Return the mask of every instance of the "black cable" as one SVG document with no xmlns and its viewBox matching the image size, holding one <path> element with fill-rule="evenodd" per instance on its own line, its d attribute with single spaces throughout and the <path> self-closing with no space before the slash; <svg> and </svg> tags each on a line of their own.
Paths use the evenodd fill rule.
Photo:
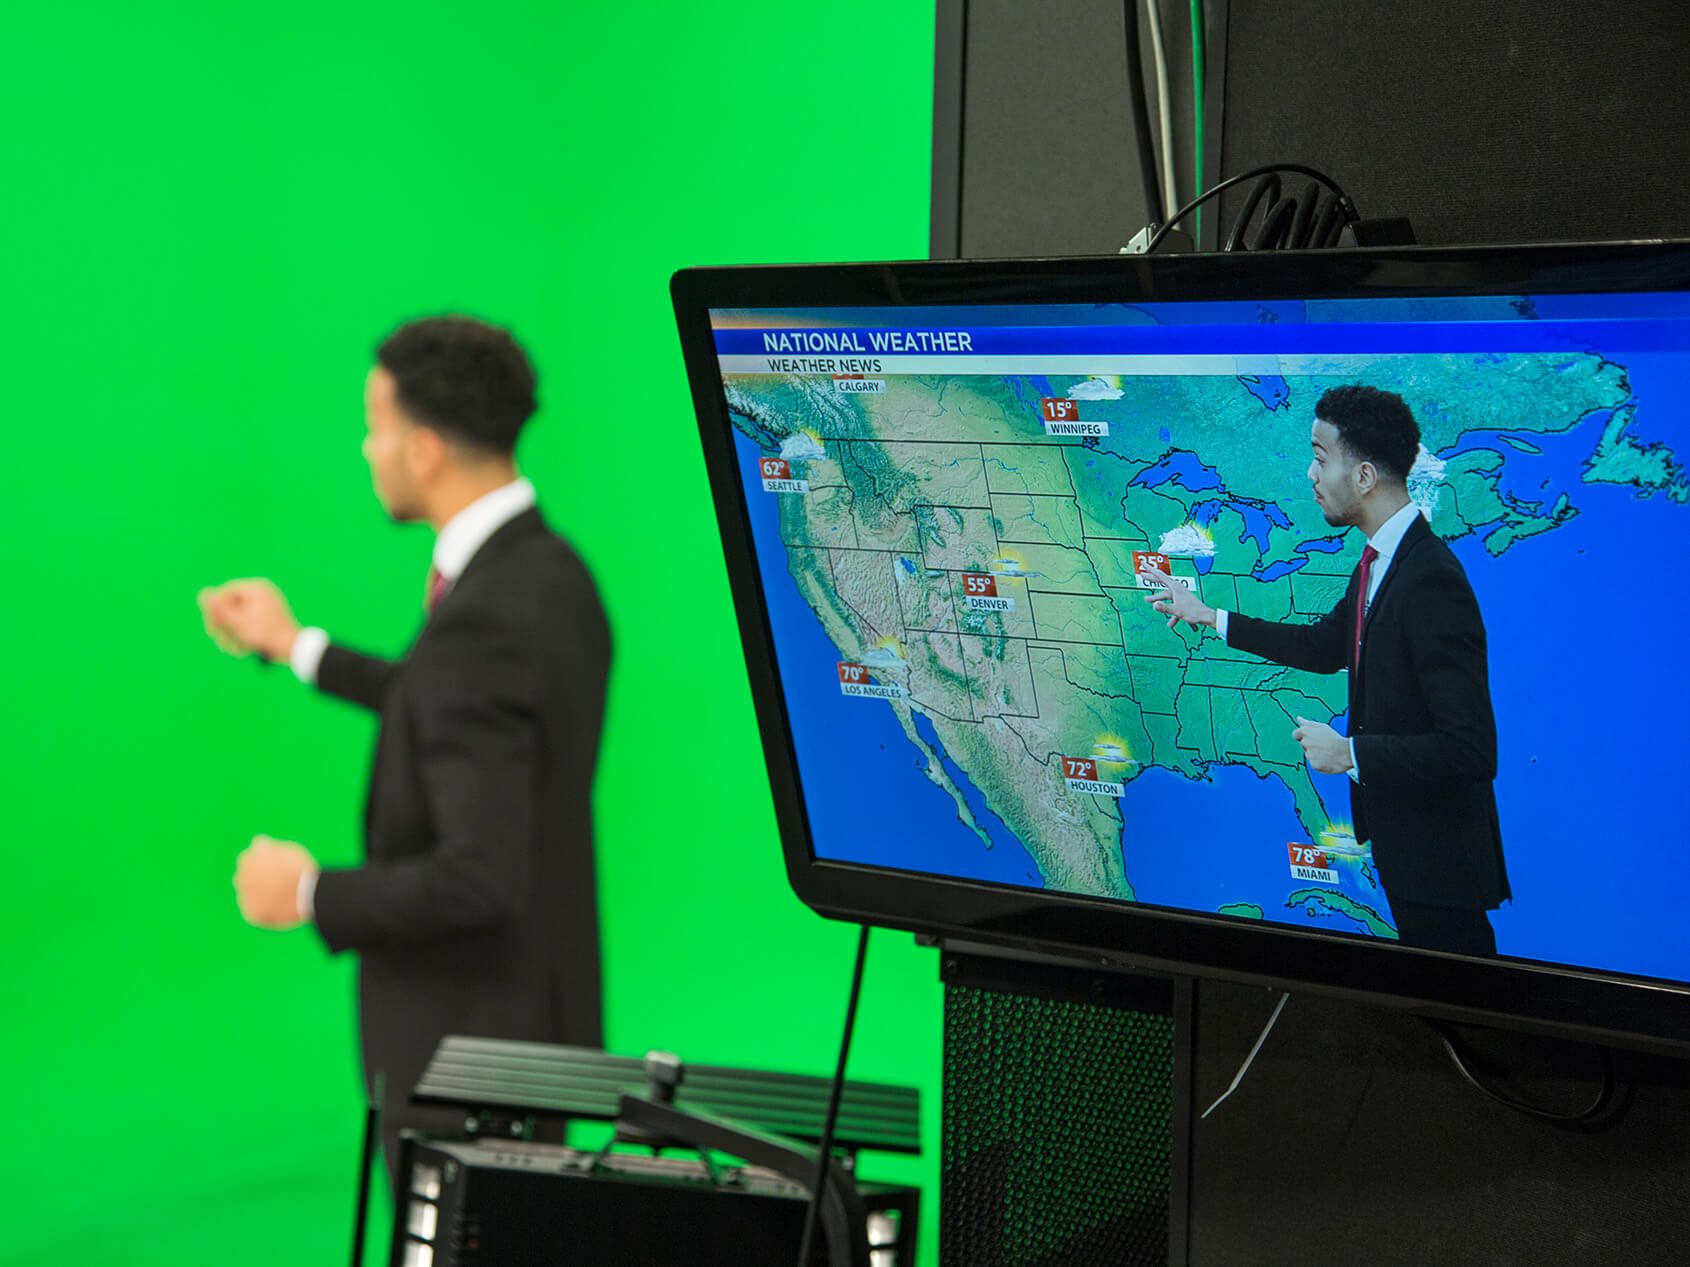
<svg viewBox="0 0 1690 1267">
<path fill-rule="evenodd" d="M 812 1195 L 806 1210 L 797 1267 L 807 1267 L 826 1179 L 845 1078 L 846 1066 L 858 1004 L 868 944 L 869 925 L 861 926 L 838 1060 L 818 1149 L 818 1163 Z M 863 1229 L 853 1229 L 853 1235 L 863 1235 Z"/>
<path fill-rule="evenodd" d="M 1596 1048 L 1602 1068 L 1602 1082 L 1593 1101 L 1583 1109 L 1567 1112 L 1545 1109 L 1518 1099 L 1490 1085 L 1473 1071 L 1460 1052 L 1453 1032 L 1444 1024 L 1425 1018 L 1421 1018 L 1438 1036 L 1445 1050 L 1463 1079 L 1488 1098 L 1508 1108 L 1537 1119 L 1563 1125 L 1587 1124 L 1599 1118 L 1612 1101 L 1616 1087 L 1616 1080 L 1610 1055 L 1605 1048 Z"/>
<path fill-rule="evenodd" d="M 1298 164 L 1267 164 L 1219 182 L 1177 210 L 1170 219 L 1158 227 L 1147 243 L 1144 253 L 1149 254 L 1183 218 L 1204 202 L 1245 181 L 1271 173 L 1293 172 L 1310 177 L 1332 190 L 1332 200 L 1328 209 L 1335 217 L 1331 226 L 1322 231 L 1324 215 L 1316 215 L 1308 246 L 1328 245 L 1323 236 L 1329 236 L 1334 243 L 1343 226 L 1359 218 L 1352 202 L 1337 183 L 1316 169 Z M 1252 196 L 1260 192 L 1260 186 Z"/>
<path fill-rule="evenodd" d="M 1123 0 L 1128 95 L 1149 219 L 1153 222 L 1161 220 L 1166 210 L 1162 196 L 1151 137 L 1142 64 L 1137 0 Z"/>
</svg>

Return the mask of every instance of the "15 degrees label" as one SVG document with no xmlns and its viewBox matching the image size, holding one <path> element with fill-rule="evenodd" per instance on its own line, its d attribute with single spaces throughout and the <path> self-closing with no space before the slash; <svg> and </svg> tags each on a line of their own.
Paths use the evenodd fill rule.
<svg viewBox="0 0 1690 1267">
<path fill-rule="evenodd" d="M 807 494 L 809 490 L 808 479 L 796 479 L 792 477 L 790 463 L 785 459 L 774 457 L 764 457 L 758 460 L 762 481 L 764 491 Z"/>
<path fill-rule="evenodd" d="M 1287 845 L 1291 873 L 1294 879 L 1337 885 L 1341 881 L 1325 852 L 1312 846 L 1289 841 Z"/>
<path fill-rule="evenodd" d="M 898 700 L 906 699 L 908 694 L 905 686 L 894 684 L 878 684 L 872 681 L 868 667 L 858 663 L 838 662 L 837 667 L 842 694 L 849 697 L 859 697 Z"/>
<path fill-rule="evenodd" d="M 1118 798 L 1124 795 L 1123 785 L 1117 781 L 1099 780 L 1096 761 L 1091 758 L 1079 758 L 1063 756 L 1061 760 L 1064 777 L 1069 788 L 1078 791 Z"/>
<path fill-rule="evenodd" d="M 1041 411 L 1045 433 L 1049 436 L 1108 436 L 1108 423 L 1101 421 L 1081 421 L 1079 415 L 1079 402 L 1069 398 L 1041 398 Z"/>
<path fill-rule="evenodd" d="M 967 610 L 979 612 L 998 611 L 1014 612 L 1015 608 L 1015 598 L 998 595 L 996 578 L 988 574 L 969 572 L 963 574 L 964 596 L 964 605 Z"/>
</svg>

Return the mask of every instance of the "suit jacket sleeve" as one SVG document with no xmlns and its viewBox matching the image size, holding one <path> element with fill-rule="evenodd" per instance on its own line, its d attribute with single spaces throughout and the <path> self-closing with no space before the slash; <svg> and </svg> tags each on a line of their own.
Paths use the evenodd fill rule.
<svg viewBox="0 0 1690 1267">
<path fill-rule="evenodd" d="M 1340 603 L 1319 620 L 1311 624 L 1278 623 L 1233 613 L 1228 616 L 1227 644 L 1281 665 L 1321 673 L 1333 673 L 1348 667 L 1353 643 L 1351 610 L 1356 582 L 1353 578 Z"/>
<path fill-rule="evenodd" d="M 1364 733 L 1355 737 L 1356 760 L 1364 786 L 1492 781 L 1497 773 L 1496 731 L 1489 693 L 1486 644 L 1481 615 L 1471 587 L 1459 571 L 1447 567 L 1433 572 L 1415 589 L 1413 613 L 1404 618 L 1404 636 L 1412 673 L 1431 724 L 1421 733 L 1403 735 Z"/>
<path fill-rule="evenodd" d="M 373 860 L 360 868 L 323 871 L 315 893 L 315 922 L 330 950 L 362 949 L 496 927 L 513 919 L 523 908 L 538 810 L 541 727 L 533 708 L 533 678 L 521 645 L 482 618 L 478 624 L 465 620 L 438 628 L 426 663 L 414 663 L 406 672 L 420 674 L 406 689 L 417 701 L 412 723 L 420 761 L 429 838 L 405 856 Z"/>
<path fill-rule="evenodd" d="M 397 667 L 393 661 L 352 651 L 331 643 L 325 650 L 318 668 L 316 684 L 320 690 L 375 711 L 380 711 L 382 697 Z"/>
</svg>

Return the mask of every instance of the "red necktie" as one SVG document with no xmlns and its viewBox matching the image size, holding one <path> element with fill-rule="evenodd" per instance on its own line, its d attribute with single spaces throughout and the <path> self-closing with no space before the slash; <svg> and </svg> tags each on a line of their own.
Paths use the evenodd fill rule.
<svg viewBox="0 0 1690 1267">
<path fill-rule="evenodd" d="M 1362 553 L 1358 572 L 1358 593 L 1356 604 L 1354 627 L 1354 640 L 1352 660 L 1352 672 L 1359 672 L 1360 652 L 1363 626 L 1367 605 L 1367 596 L 1369 587 L 1371 566 L 1378 557 L 1378 551 L 1368 544 Z"/>
<path fill-rule="evenodd" d="M 431 616 L 451 586 L 451 582 L 435 567 L 431 565 L 428 576 L 428 581 L 426 597 L 426 611 Z"/>
</svg>

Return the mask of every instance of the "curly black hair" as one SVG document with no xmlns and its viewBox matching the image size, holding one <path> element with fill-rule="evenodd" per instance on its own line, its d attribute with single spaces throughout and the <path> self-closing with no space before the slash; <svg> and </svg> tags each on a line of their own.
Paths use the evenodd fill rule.
<svg viewBox="0 0 1690 1267">
<path fill-rule="evenodd" d="M 1349 385 L 1330 389 L 1321 397 L 1315 408 L 1315 418 L 1329 423 L 1336 429 L 1345 448 L 1354 458 L 1372 462 L 1381 473 L 1404 482 L 1419 452 L 1420 431 L 1412 412 L 1400 395 L 1364 385 Z"/>
<path fill-rule="evenodd" d="M 510 332 L 470 316 L 448 315 L 413 320 L 398 327 L 377 346 L 376 361 L 395 378 L 397 401 L 414 419 L 462 445 L 490 454 L 508 457 L 513 453 L 522 427 L 537 409 L 537 376 L 527 356 Z"/>
</svg>

